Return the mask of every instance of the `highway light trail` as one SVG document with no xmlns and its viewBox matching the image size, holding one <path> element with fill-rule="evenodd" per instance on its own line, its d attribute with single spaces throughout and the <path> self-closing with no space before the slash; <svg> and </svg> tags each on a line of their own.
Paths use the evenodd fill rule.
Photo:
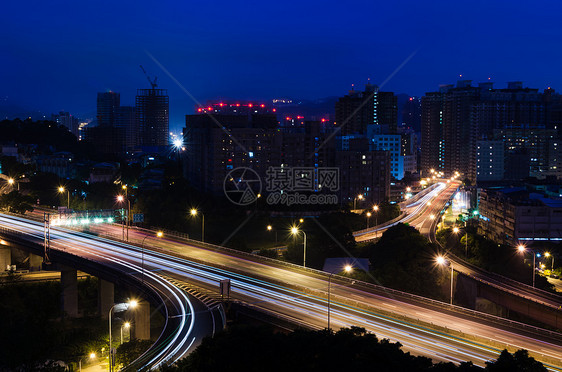
<svg viewBox="0 0 562 372">
<path fill-rule="evenodd" d="M 470 360 L 481 366 L 488 360 L 497 358 L 500 349 L 403 319 L 396 317 L 422 318 L 426 322 L 432 322 L 442 329 L 448 328 L 500 343 L 515 344 L 528 350 L 539 360 L 541 355 L 560 360 L 559 346 L 551 343 L 501 329 L 484 320 L 473 319 L 469 320 L 453 315 L 342 285 L 335 282 L 332 287 L 332 307 L 334 323 L 343 326 L 361 326 L 381 337 L 402 343 L 405 349 L 438 360 L 455 362 Z M 164 274 L 216 288 L 220 279 L 231 278 L 234 296 L 253 305 L 289 318 L 297 319 L 316 328 L 326 328 L 326 300 L 327 280 L 318 277 L 206 250 L 164 239 L 158 242 L 160 249 L 186 253 L 193 251 L 193 255 L 206 262 L 213 262 L 219 268 L 159 252 L 144 250 L 144 261 L 147 275 L 160 270 Z M 104 238 L 94 238 L 87 234 L 53 228 L 53 249 L 63 248 L 67 251 L 91 259 L 102 256 L 106 259 L 119 262 L 126 261 L 128 270 L 133 273 L 140 273 L 141 251 L 139 247 L 118 243 Z M 18 226 L 18 230 L 30 233 L 42 239 L 43 225 L 28 220 L 0 217 L 0 224 Z M 560 371 L 562 363 L 546 364 L 549 370 Z M 349 305 L 350 299 L 358 303 L 362 307 Z M 180 353 L 183 349 L 177 345 L 174 350 Z M 224 268 L 235 267 L 238 273 Z M 188 341 L 185 337 L 182 346 Z M 393 312 L 397 317 L 387 314 Z M 385 309 L 382 313 L 376 309 Z M 259 279 L 267 277 L 272 280 Z"/>
</svg>

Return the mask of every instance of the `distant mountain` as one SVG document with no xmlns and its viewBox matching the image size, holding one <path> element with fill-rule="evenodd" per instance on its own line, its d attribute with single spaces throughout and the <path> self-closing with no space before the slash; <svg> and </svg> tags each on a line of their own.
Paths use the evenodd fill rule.
<svg viewBox="0 0 562 372">
<path fill-rule="evenodd" d="M 32 109 L 21 106 L 14 103 L 10 101 L 8 97 L 0 97 L 0 119 L 13 119 L 17 118 L 24 119 L 30 117 L 35 120 L 41 120 L 45 118 L 50 118 L 50 114 L 44 113 L 36 109 Z"/>
</svg>

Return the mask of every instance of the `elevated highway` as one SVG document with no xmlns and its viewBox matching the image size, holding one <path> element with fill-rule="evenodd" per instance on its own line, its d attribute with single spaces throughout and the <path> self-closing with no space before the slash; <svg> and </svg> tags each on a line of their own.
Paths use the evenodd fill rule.
<svg viewBox="0 0 562 372">
<path fill-rule="evenodd" d="M 320 329 L 327 327 L 327 294 L 331 291 L 332 329 L 347 326 L 361 326 L 383 338 L 401 342 L 407 351 L 420 355 L 426 355 L 437 361 L 459 362 L 469 360 L 482 367 L 487 360 L 494 359 L 503 348 L 524 348 L 554 371 L 562 371 L 561 334 L 533 327 L 366 283 L 334 276 L 329 290 L 327 273 L 215 246 L 173 237 L 147 239 L 144 250 L 135 245 L 126 245 L 100 237 L 88 236 L 82 233 L 57 228 L 53 230 L 53 248 L 90 259 L 98 257 L 127 266 L 135 274 L 144 269 L 145 275 L 161 275 L 196 283 L 202 287 L 215 288 L 220 279 L 232 280 L 232 301 L 244 301 L 248 305 L 303 326 Z M 25 219 L 0 214 L 0 226 L 18 230 L 23 234 L 42 236 L 43 226 Z M 135 242 L 145 238 L 146 232 L 130 230 L 130 239 Z M 184 352 L 188 338 L 184 344 L 176 346 L 179 352 Z"/>
</svg>

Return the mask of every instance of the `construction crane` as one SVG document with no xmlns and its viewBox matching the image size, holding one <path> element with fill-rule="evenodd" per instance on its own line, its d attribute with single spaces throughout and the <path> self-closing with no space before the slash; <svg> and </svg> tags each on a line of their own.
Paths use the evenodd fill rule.
<svg viewBox="0 0 562 372">
<path fill-rule="evenodd" d="M 145 70 L 141 64 L 140 66 L 141 70 L 142 70 L 150 84 L 153 90 L 154 89 L 157 87 L 157 77 L 154 77 L 154 78 L 152 81 L 148 74 Z"/>
</svg>

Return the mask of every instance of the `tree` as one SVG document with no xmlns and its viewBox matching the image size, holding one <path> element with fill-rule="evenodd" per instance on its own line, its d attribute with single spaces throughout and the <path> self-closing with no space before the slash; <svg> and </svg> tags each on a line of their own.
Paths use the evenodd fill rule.
<svg viewBox="0 0 562 372">
<path fill-rule="evenodd" d="M 434 298 L 444 299 L 442 294 L 438 287 L 443 282 L 446 275 L 442 270 L 438 270 L 433 264 L 437 252 L 433 245 L 413 227 L 400 223 L 386 230 L 378 242 L 369 246 L 372 273 L 383 285 L 404 291 Z"/>
<path fill-rule="evenodd" d="M 504 349 L 497 360 L 492 362 L 486 362 L 486 371 L 493 372 L 510 372 L 514 371 L 537 372 L 546 372 L 547 370 L 543 365 L 532 357 L 529 356 L 528 351 L 522 349 L 517 351 L 513 354 L 509 353 L 506 349 Z"/>
<path fill-rule="evenodd" d="M 15 213 L 24 214 L 28 211 L 33 211 L 32 205 L 34 200 L 31 196 L 21 194 L 18 190 L 14 190 L 9 193 L 0 195 L 0 209 L 7 210 L 8 212 Z"/>
</svg>

